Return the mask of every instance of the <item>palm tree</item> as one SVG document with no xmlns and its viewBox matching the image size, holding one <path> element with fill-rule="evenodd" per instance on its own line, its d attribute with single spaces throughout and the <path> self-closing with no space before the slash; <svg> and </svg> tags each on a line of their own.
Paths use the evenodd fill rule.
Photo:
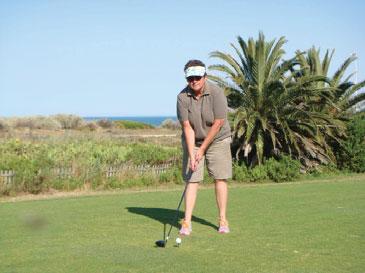
<svg viewBox="0 0 365 273">
<path fill-rule="evenodd" d="M 320 76 L 304 75 L 300 78 L 289 72 L 298 64 L 297 57 L 286 61 L 281 60 L 284 54 L 283 46 L 286 41 L 283 36 L 277 41 L 273 40 L 266 43 L 264 34 L 260 33 L 257 42 L 252 37 L 246 43 L 239 35 L 237 39 L 239 47 L 231 44 L 237 56 L 237 60 L 229 54 L 218 51 L 211 52 L 210 56 L 222 60 L 225 64 L 212 65 L 209 68 L 220 73 L 226 77 L 210 75 L 210 79 L 216 82 L 224 88 L 226 92 L 229 106 L 235 109 L 235 115 L 233 129 L 233 149 L 238 160 L 244 159 L 248 165 L 252 166 L 261 163 L 267 158 L 280 153 L 290 154 L 293 158 L 297 158 L 307 165 L 311 161 L 327 162 L 331 159 L 326 152 L 327 148 L 318 136 L 319 131 L 317 124 L 331 121 L 331 116 L 313 111 L 313 107 L 308 107 L 308 104 L 314 103 L 318 97 L 326 103 L 330 105 L 328 86 L 324 85 L 314 89 L 313 84 L 320 84 L 327 81 L 326 77 Z"/>
<path fill-rule="evenodd" d="M 300 51 L 297 51 L 297 59 L 301 72 L 296 74 L 297 76 L 310 75 L 329 77 L 328 84 L 332 89 L 331 96 L 334 106 L 327 109 L 332 115 L 336 115 L 339 119 L 346 119 L 346 117 L 354 111 L 354 107 L 355 105 L 364 103 L 365 99 L 365 92 L 359 92 L 365 85 L 365 80 L 358 83 L 354 83 L 350 81 L 351 77 L 357 72 L 352 73 L 344 79 L 343 78 L 348 68 L 357 58 L 354 54 L 347 58 L 333 75 L 331 78 L 328 73 L 334 51 L 327 50 L 322 61 L 320 57 L 320 50 L 313 47 L 307 51 L 306 55 L 300 54 Z M 328 83 L 322 82 L 323 86 Z M 321 106 L 325 108 L 325 105 Z"/>
<path fill-rule="evenodd" d="M 331 78 L 328 74 L 334 50 L 331 51 L 327 50 L 322 60 L 320 57 L 320 50 L 313 47 L 304 55 L 297 51 L 297 60 L 300 67 L 298 71 L 291 70 L 297 79 L 307 75 L 328 77 L 328 81 L 324 82 L 316 83 L 313 88 L 320 86 L 324 87 L 328 85 L 330 93 L 329 93 L 332 104 L 324 104 L 320 98 L 317 99 L 317 103 L 313 106 L 315 111 L 325 113 L 333 117 L 332 123 L 328 123 L 318 124 L 322 143 L 326 144 L 327 153 L 334 157 L 334 152 L 342 147 L 343 140 L 346 139 L 346 122 L 355 110 L 354 106 L 359 105 L 365 101 L 365 93 L 359 93 L 360 89 L 365 86 L 365 81 L 356 84 L 350 81 L 354 73 L 352 73 L 343 80 L 344 76 L 351 63 L 356 60 L 356 56 L 352 55 L 344 61 Z"/>
</svg>

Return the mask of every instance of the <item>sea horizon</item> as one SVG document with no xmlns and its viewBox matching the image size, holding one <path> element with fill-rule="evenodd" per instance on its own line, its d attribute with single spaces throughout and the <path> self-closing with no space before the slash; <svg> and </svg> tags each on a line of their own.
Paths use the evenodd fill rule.
<svg viewBox="0 0 365 273">
<path fill-rule="evenodd" d="M 82 118 L 87 121 L 99 120 L 103 120 L 104 119 L 114 121 L 123 120 L 127 120 L 145 123 L 148 124 L 155 126 L 158 126 L 162 124 L 162 122 L 168 119 L 171 119 L 175 121 L 177 120 L 177 116 L 83 116 Z"/>
</svg>

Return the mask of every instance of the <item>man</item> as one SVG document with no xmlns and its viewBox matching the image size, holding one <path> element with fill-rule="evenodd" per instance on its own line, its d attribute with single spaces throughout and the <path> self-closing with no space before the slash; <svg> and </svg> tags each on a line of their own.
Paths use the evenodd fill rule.
<svg viewBox="0 0 365 273">
<path fill-rule="evenodd" d="M 183 176 L 186 183 L 188 183 L 185 195 L 185 215 L 180 232 L 181 235 L 190 235 L 192 229 L 191 222 L 192 214 L 195 204 L 199 182 L 203 180 L 204 170 L 204 166 L 206 162 L 209 175 L 213 177 L 215 181 L 215 188 L 217 205 L 219 212 L 219 227 L 218 231 L 221 233 L 229 233 L 229 228 L 226 213 L 228 195 L 227 180 L 232 177 L 232 160 L 230 148 L 231 136 L 231 132 L 227 117 L 227 101 L 222 89 L 207 80 L 206 68 L 204 63 L 199 60 L 191 60 L 184 66 L 185 77 L 187 81 L 187 85 L 179 94 L 177 98 L 177 115 L 183 129 L 182 137 L 183 155 Z"/>
</svg>

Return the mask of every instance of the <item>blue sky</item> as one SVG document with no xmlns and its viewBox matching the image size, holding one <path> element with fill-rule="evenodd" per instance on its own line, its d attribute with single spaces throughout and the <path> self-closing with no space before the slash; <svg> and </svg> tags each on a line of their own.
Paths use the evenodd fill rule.
<svg viewBox="0 0 365 273">
<path fill-rule="evenodd" d="M 84 116 L 144 116 L 175 115 L 176 95 L 185 85 L 183 67 L 187 60 L 194 58 L 203 60 L 207 65 L 220 62 L 209 57 L 209 53 L 215 50 L 232 52 L 230 43 L 235 43 L 238 34 L 246 40 L 250 37 L 258 38 L 258 31 L 263 31 L 268 40 L 285 36 L 288 41 L 284 47 L 287 58 L 292 57 L 296 49 L 306 50 L 313 45 L 321 48 L 323 53 L 326 49 L 335 49 L 331 72 L 335 71 L 345 59 L 356 51 L 357 57 L 358 81 L 365 79 L 365 36 L 362 28 L 365 6 L 363 1 L 316 0 L 298 1 L 189 1 L 135 1 L 129 0 L 111 1 L 41 1 L 1 0 L 0 5 L 0 116 L 50 115 L 60 113 L 66 113 Z M 355 64 L 348 71 L 355 72 Z"/>
</svg>

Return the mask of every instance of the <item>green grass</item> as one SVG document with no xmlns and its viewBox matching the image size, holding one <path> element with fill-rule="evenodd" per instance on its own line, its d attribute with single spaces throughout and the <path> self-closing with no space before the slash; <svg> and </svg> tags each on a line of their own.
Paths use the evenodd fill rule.
<svg viewBox="0 0 365 273">
<path fill-rule="evenodd" d="M 120 120 L 116 121 L 113 121 L 113 122 L 118 128 L 123 129 L 151 129 L 155 128 L 155 127 L 149 124 L 148 124 L 141 122 L 126 120 Z"/>
<path fill-rule="evenodd" d="M 216 230 L 216 208 L 213 188 L 201 189 L 199 192 L 191 236 L 183 239 L 181 247 L 174 247 L 177 230 L 173 230 L 173 238 L 166 249 L 154 248 L 155 240 L 162 239 L 163 223 L 172 220 L 182 189 L 160 192 L 122 193 L 118 194 L 29 201 L 0 203 L 0 273 L 19 272 L 68 272 L 205 272 L 336 272 L 365 272 L 365 175 L 357 175 L 328 181 L 232 186 L 230 190 L 229 216 L 232 233 L 225 235 L 219 235 Z"/>
</svg>

